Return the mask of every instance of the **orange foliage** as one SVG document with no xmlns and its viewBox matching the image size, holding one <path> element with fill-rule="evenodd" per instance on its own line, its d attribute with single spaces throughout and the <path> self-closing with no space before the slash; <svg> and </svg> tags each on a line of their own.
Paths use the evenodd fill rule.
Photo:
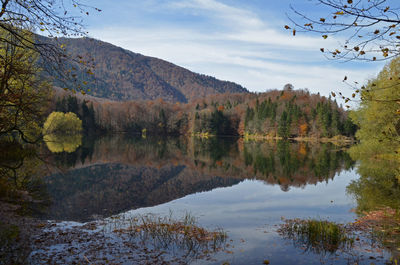
<svg viewBox="0 0 400 265">
<path fill-rule="evenodd" d="M 283 94 L 280 99 L 283 100 L 288 100 L 292 97 L 292 93 L 285 91 L 284 90 Z"/>
<path fill-rule="evenodd" d="M 281 185 L 287 185 L 291 183 L 289 182 L 291 182 L 289 178 L 285 177 L 279 177 L 278 179 L 278 183 Z"/>
<path fill-rule="evenodd" d="M 304 123 L 299 126 L 300 134 L 302 136 L 306 135 L 308 131 L 308 127 L 307 123 Z"/>
<path fill-rule="evenodd" d="M 218 111 L 223 111 L 225 109 L 223 105 L 219 105 L 221 106 L 218 106 Z"/>
<path fill-rule="evenodd" d="M 298 153 L 304 156 L 305 156 L 307 155 L 307 151 L 306 147 L 304 143 L 300 143 L 299 149 Z"/>
</svg>

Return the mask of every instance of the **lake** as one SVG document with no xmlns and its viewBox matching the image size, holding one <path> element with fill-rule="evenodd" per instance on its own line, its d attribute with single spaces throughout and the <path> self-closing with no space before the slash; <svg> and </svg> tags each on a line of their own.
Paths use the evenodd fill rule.
<svg viewBox="0 0 400 265">
<path fill-rule="evenodd" d="M 51 224 L 46 233 L 75 234 L 71 229 L 82 230 L 92 243 L 71 237 L 65 242 L 54 240 L 45 244 L 38 244 L 31 255 L 30 262 L 39 264 L 46 260 L 56 263 L 86 262 L 99 257 L 98 263 L 108 262 L 122 264 L 152 262 L 144 258 L 134 261 L 135 257 L 144 253 L 135 252 L 127 242 L 145 245 L 149 257 L 157 256 L 154 262 L 204 264 L 368 264 L 384 264 L 392 255 L 387 251 L 376 247 L 374 242 L 366 237 L 359 241 L 368 242 L 363 244 L 356 242 L 351 249 L 334 248 L 324 249 L 286 235 L 279 230 L 287 219 L 311 219 L 324 220 L 345 224 L 354 222 L 357 217 L 355 210 L 358 202 L 347 191 L 348 186 L 359 179 L 355 163 L 343 147 L 327 143 L 245 141 L 240 138 L 145 138 L 123 135 L 115 135 L 90 140 L 84 139 L 71 150 L 49 154 L 46 161 L 52 165 L 44 178 L 44 186 L 50 203 L 40 211 L 34 212 L 35 216 Z M 119 231 L 129 226 L 131 220 L 147 216 L 163 217 L 168 216 L 179 220 L 188 215 L 194 217 L 197 225 L 212 231 L 218 228 L 228 236 L 213 249 L 196 248 L 192 245 L 162 246 L 153 239 L 127 237 Z"/>
</svg>

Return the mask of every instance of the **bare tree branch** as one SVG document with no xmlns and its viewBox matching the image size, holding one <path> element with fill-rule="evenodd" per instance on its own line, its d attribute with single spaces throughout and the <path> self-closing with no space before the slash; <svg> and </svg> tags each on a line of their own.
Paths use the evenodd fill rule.
<svg viewBox="0 0 400 265">
<path fill-rule="evenodd" d="M 386 0 L 361 0 L 357 1 L 349 0 L 313 0 L 312 3 L 319 5 L 328 11 L 320 17 L 314 17 L 307 16 L 303 11 L 291 6 L 292 13 L 289 17 L 294 29 L 298 31 L 312 32 L 320 34 L 325 39 L 332 35 L 345 34 L 345 41 L 339 45 L 339 47 L 331 50 L 321 47 L 321 51 L 328 54 L 333 59 L 346 60 L 376 61 L 380 61 L 390 59 L 400 55 L 400 26 L 399 7 L 389 6 Z M 291 29 L 288 25 L 286 29 Z"/>
<path fill-rule="evenodd" d="M 309 16 L 303 11 L 291 6 L 291 14 L 287 15 L 292 23 L 292 27 L 286 25 L 285 28 L 294 32 L 310 32 L 320 34 L 322 38 L 326 39 L 332 36 L 336 36 L 340 35 L 344 37 L 344 42 L 339 44 L 337 48 L 331 48 L 321 47 L 320 51 L 325 54 L 328 59 L 344 61 L 386 61 L 400 56 L 400 6 L 391 6 L 387 0 L 310 0 L 311 3 L 319 6 L 325 13 L 317 16 Z M 346 76 L 343 81 L 348 86 L 353 89 L 354 92 L 351 97 L 346 97 L 339 92 L 339 96 L 347 103 L 350 101 L 356 101 L 356 95 L 361 94 L 361 101 L 366 100 L 373 100 L 379 102 L 400 102 L 400 98 L 389 98 L 385 99 L 368 97 L 369 93 L 365 86 L 361 86 L 356 82 L 353 84 L 349 83 Z M 400 76 L 393 76 L 389 78 L 393 81 L 390 86 L 384 87 L 377 87 L 376 84 L 370 84 L 374 90 L 385 89 L 391 88 L 400 85 Z M 335 96 L 336 92 L 331 94 Z"/>
</svg>

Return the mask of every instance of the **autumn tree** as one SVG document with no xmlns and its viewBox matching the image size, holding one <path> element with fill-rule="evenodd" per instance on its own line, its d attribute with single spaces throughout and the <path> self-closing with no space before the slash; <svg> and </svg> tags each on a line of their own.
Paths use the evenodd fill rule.
<svg viewBox="0 0 400 265">
<path fill-rule="evenodd" d="M 396 80 L 390 79 L 391 76 L 400 69 L 400 58 L 396 58 L 381 71 L 377 77 L 377 78 L 370 80 L 366 87 L 366 91 L 362 91 L 362 96 L 375 98 L 377 100 L 365 100 L 360 104 L 360 108 L 356 111 L 352 112 L 352 117 L 360 127 L 360 129 L 357 133 L 358 138 L 363 142 L 367 142 L 371 145 L 373 143 L 378 146 L 389 145 L 385 150 L 390 150 L 388 147 L 392 147 L 398 146 L 400 131 L 400 120 L 398 116 L 399 110 L 399 104 L 395 101 L 390 100 L 400 98 L 400 86 Z M 388 88 L 386 89 L 379 89 L 383 86 Z"/>
<path fill-rule="evenodd" d="M 308 126 L 307 123 L 303 123 L 299 126 L 300 136 L 304 136 L 303 137 L 307 134 L 308 130 Z"/>
<path fill-rule="evenodd" d="M 32 0 L 28 1 L 10 0 L 1 0 L 0 23 L 0 28 L 14 36 L 14 39 L 4 38 L 0 38 L 0 42 L 6 42 L 14 46 L 18 46 L 35 51 L 41 55 L 44 60 L 58 61 L 65 56 L 65 51 L 54 43 L 45 42 L 40 38 L 28 38 L 23 34 L 21 34 L 20 29 L 28 29 L 39 32 L 48 36 L 48 37 L 56 39 L 61 36 L 68 37 L 78 37 L 86 36 L 87 32 L 84 30 L 82 17 L 78 15 L 89 15 L 89 9 L 100 11 L 99 9 L 90 7 L 81 3 L 81 1 L 75 0 Z"/>
<path fill-rule="evenodd" d="M 9 40 L 11 41 L 0 42 L 0 136 L 17 137 L 27 142 L 34 142 L 40 137 L 40 122 L 42 119 L 44 108 L 47 104 L 47 99 L 50 94 L 50 88 L 48 84 L 38 76 L 40 70 L 36 65 L 38 54 L 32 50 L 27 50 L 22 47 L 11 44 L 15 41 L 15 36 L 11 33 L 4 30 L 0 30 L 0 38 Z M 24 35 L 24 39 L 32 39 L 31 33 L 22 30 L 17 34 Z"/>
<path fill-rule="evenodd" d="M 42 69 L 50 72 L 60 80 L 76 80 L 74 71 L 65 68 L 73 65 L 83 65 L 90 74 L 91 65 L 79 57 L 73 58 L 68 55 L 64 46 L 57 41 L 59 36 L 82 36 L 86 34 L 82 26 L 81 14 L 88 14 L 88 7 L 75 0 L 68 1 L 40 0 L 23 1 L 11 0 L 1 0 L 0 21 L 0 47 L 1 59 L 0 110 L 0 136 L 6 135 L 14 137 L 17 135 L 26 142 L 35 141 L 40 133 L 39 125 L 42 111 L 49 93 L 49 87 L 39 76 Z M 37 32 L 45 34 L 49 39 L 32 33 Z M 38 68 L 39 62 L 43 69 Z"/>
<path fill-rule="evenodd" d="M 71 112 L 66 113 L 58 112 L 52 112 L 48 117 L 45 122 L 43 126 L 43 133 L 44 135 L 51 134 L 73 134 L 80 133 L 82 130 L 82 122 L 77 116 L 77 115 Z"/>
<path fill-rule="evenodd" d="M 70 56 L 67 51 L 65 46 L 60 39 L 60 37 L 85 37 L 87 33 L 84 28 L 82 16 L 89 15 L 89 10 L 101 11 L 99 9 L 85 5 L 80 0 L 32 0 L 28 1 L 10 0 L 1 0 L 0 23 L 0 28 L 14 37 L 12 38 L 0 38 L 0 42 L 28 50 L 33 51 L 39 55 L 44 69 L 59 80 L 66 80 L 77 82 L 76 76 L 80 67 L 90 75 L 94 66 L 89 58 L 84 59 L 82 55 L 75 56 Z M 45 35 L 47 38 L 38 35 L 27 37 L 23 34 L 23 30 L 28 30 Z M 85 93 L 84 89 L 80 87 L 81 92 Z M 63 82 L 68 85 L 67 81 Z"/>
<path fill-rule="evenodd" d="M 358 171 L 360 178 L 350 184 L 348 188 L 349 194 L 353 195 L 357 201 L 357 212 L 361 212 L 374 210 L 378 208 L 388 207 L 398 209 L 399 204 L 400 160 L 400 131 L 399 104 L 395 101 L 389 99 L 400 99 L 400 86 L 396 80 L 390 78 L 394 73 L 399 71 L 400 67 L 400 58 L 396 58 L 386 65 L 376 78 L 371 80 L 366 85 L 366 89 L 370 92 L 362 91 L 363 96 L 374 98 L 376 100 L 363 100 L 360 105 L 360 108 L 351 112 L 352 118 L 360 128 L 356 135 L 360 143 L 352 147 L 349 152 L 353 158 L 359 162 Z M 386 87 L 386 89 L 381 89 L 381 87 Z"/>
</svg>

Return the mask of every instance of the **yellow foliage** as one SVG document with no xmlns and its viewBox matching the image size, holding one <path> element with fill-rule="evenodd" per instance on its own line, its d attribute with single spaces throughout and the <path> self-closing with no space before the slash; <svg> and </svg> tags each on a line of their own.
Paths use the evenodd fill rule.
<svg viewBox="0 0 400 265">
<path fill-rule="evenodd" d="M 82 121 L 77 117 L 75 113 L 67 112 L 69 113 L 56 112 L 52 112 L 48 117 L 43 127 L 43 133 L 44 135 L 49 134 L 61 133 L 63 134 L 68 133 L 72 134 L 81 132 L 82 130 Z"/>
<path fill-rule="evenodd" d="M 44 136 L 44 141 L 45 141 L 48 148 L 51 152 L 56 153 L 64 152 L 71 153 L 75 151 L 82 143 L 82 135 L 80 134 L 58 135 L 60 134 L 49 134 Z"/>
<path fill-rule="evenodd" d="M 22 48 L 24 45 L 28 45 L 30 40 L 32 40 L 32 34 L 23 30 L 17 32 L 22 36 L 20 40 L 16 40 L 14 35 L 8 33 L 4 30 L 0 30 L 0 37 L 3 41 L 0 44 L 0 119 L 0 135 L 17 133 L 25 140 L 34 141 L 39 138 L 41 130 L 39 125 L 41 121 L 46 102 L 50 94 L 50 86 L 38 77 L 40 70 L 37 66 L 36 62 L 39 55 L 32 50 Z M 21 47 L 17 47 L 9 44 L 13 42 L 20 43 Z"/>
</svg>

